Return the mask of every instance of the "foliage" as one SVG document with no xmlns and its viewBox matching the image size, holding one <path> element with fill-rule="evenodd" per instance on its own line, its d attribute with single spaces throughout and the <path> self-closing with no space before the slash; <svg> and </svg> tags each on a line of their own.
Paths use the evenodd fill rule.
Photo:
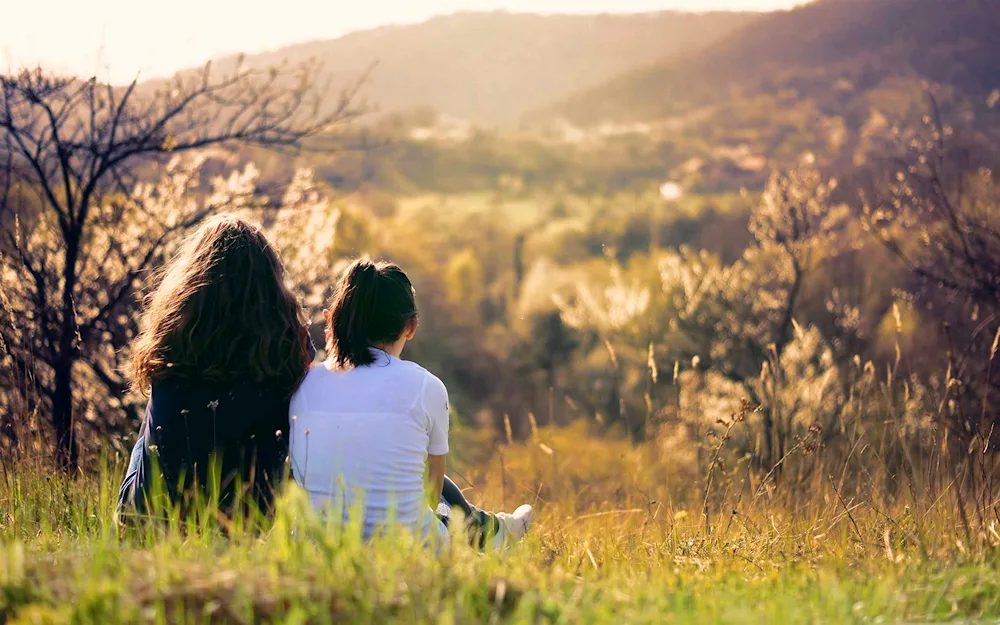
<svg viewBox="0 0 1000 625">
<path fill-rule="evenodd" d="M 921 126 L 896 132 L 896 147 L 871 174 L 873 182 L 862 191 L 861 223 L 919 279 L 924 308 L 940 307 L 953 312 L 943 330 L 950 344 L 949 366 L 965 383 L 954 392 L 955 409 L 953 426 L 960 437 L 989 437 L 997 420 L 986 407 L 998 397 L 1000 378 L 993 366 L 997 342 L 989 343 L 992 327 L 1000 312 L 1000 187 L 993 177 L 998 155 L 991 141 L 996 132 L 976 133 L 946 124 L 938 99 L 928 94 L 928 109 Z"/>
<path fill-rule="evenodd" d="M 178 76 L 152 91 L 134 83 L 121 90 L 98 82 L 53 76 L 40 69 L 0 77 L 0 222 L 3 226 L 0 259 L 6 292 L 1 303 L 12 324 L 0 327 L 5 365 L 14 370 L 13 380 L 0 384 L 3 394 L 19 395 L 26 414 L 34 414 L 39 400 L 62 465 L 77 468 L 79 425 L 97 422 L 108 401 L 75 410 L 78 397 L 99 387 L 113 408 L 124 405 L 128 386 L 116 369 L 117 353 L 128 344 L 144 278 L 166 257 L 171 243 L 223 206 L 239 208 L 246 203 L 251 169 L 224 179 L 216 178 L 200 199 L 193 198 L 204 156 L 184 169 L 170 156 L 192 154 L 232 144 L 254 145 L 271 149 L 290 148 L 357 115 L 347 91 L 332 111 L 318 116 L 311 92 L 313 67 L 265 72 L 241 68 L 221 76 L 208 65 L 200 72 Z M 162 183 L 150 183 L 158 164 L 164 164 Z"/>
</svg>

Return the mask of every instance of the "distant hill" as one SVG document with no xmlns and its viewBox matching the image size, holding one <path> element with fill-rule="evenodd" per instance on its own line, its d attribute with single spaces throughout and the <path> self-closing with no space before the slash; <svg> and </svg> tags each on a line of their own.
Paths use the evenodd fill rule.
<svg viewBox="0 0 1000 625">
<path fill-rule="evenodd" d="M 462 13 L 435 18 L 421 24 L 385 27 L 353 33 L 337 39 L 305 43 L 244 58 L 248 66 L 267 67 L 285 61 L 292 63 L 318 58 L 334 84 L 346 84 L 375 64 L 371 78 L 362 95 L 384 112 L 428 106 L 442 113 L 486 124 L 512 123 L 526 113 L 581 90 L 602 83 L 630 69 L 715 42 L 759 17 L 752 13 L 693 13 L 662 12 L 645 14 L 580 16 L 495 13 Z M 235 56 L 213 63 L 221 69 L 234 62 Z"/>
<path fill-rule="evenodd" d="M 814 101 L 820 110 L 832 111 L 844 105 L 838 93 L 845 88 L 858 93 L 897 78 L 918 78 L 955 87 L 973 96 L 985 96 L 1000 86 L 1000 0 L 823 0 L 792 10 L 768 14 L 703 49 L 692 50 L 627 73 L 600 86 L 580 92 L 531 116 L 532 120 L 563 118 L 585 126 L 604 122 L 647 121 L 671 116 L 693 107 L 711 105 L 729 100 L 735 95 L 785 91 Z"/>
</svg>

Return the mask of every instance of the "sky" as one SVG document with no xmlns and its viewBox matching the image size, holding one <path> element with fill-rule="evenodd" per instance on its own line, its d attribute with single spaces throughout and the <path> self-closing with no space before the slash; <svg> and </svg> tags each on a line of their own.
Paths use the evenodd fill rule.
<svg viewBox="0 0 1000 625">
<path fill-rule="evenodd" d="M 178 69 L 200 65 L 212 57 L 237 52 L 256 53 L 303 41 L 335 38 L 348 32 L 387 24 L 420 22 L 433 16 L 469 10 L 507 10 L 517 12 L 560 13 L 641 12 L 672 9 L 696 11 L 719 10 L 777 10 L 801 4 L 803 0 L 266 0 L 53 0 L 0 0 L 0 73 L 26 65 L 39 65 L 65 73 L 99 77 L 115 84 L 169 75 Z"/>
</svg>

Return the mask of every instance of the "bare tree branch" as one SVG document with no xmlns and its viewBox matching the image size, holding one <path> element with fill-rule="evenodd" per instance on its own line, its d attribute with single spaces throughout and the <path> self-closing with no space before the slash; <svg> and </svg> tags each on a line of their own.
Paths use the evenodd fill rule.
<svg viewBox="0 0 1000 625">
<path fill-rule="evenodd" d="M 165 81 L 158 89 L 135 82 L 120 89 L 95 81 L 52 76 L 38 69 L 0 77 L 0 219 L 24 224 L 8 230 L 0 243 L 0 257 L 13 273 L 22 277 L 16 292 L 16 312 L 32 330 L 2 335 L 8 350 L 45 357 L 46 399 L 61 460 L 68 466 L 76 465 L 77 454 L 73 422 L 75 366 L 85 349 L 90 355 L 108 335 L 119 346 L 126 341 L 138 298 L 138 279 L 161 261 L 169 243 L 219 209 L 224 202 L 207 202 L 168 208 L 146 182 L 166 170 L 163 163 L 181 154 L 234 145 L 252 145 L 274 150 L 299 149 L 304 140 L 333 131 L 362 112 L 353 105 L 360 83 L 344 92 L 330 113 L 320 114 L 314 66 L 263 71 L 240 68 L 222 76 L 208 64 L 200 71 Z M 121 390 L 108 362 L 88 362 L 96 378 L 110 390 Z M 191 185 L 176 179 L 168 194 L 187 194 Z M 178 215 L 163 215 L 164 210 L 178 210 Z"/>
</svg>

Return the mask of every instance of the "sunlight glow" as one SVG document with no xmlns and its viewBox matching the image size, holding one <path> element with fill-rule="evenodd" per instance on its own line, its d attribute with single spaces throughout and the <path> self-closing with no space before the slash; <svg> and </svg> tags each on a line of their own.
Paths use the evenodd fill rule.
<svg viewBox="0 0 1000 625">
<path fill-rule="evenodd" d="M 181 68 L 200 65 L 211 58 L 235 52 L 261 52 L 304 41 L 335 38 L 352 31 L 385 25 L 420 22 L 436 15 L 465 11 L 506 10 L 516 12 L 555 13 L 629 13 L 662 10 L 708 11 L 713 10 L 776 10 L 802 4 L 804 0 L 371 0 L 359 3 L 342 0 L 285 0 L 281 2 L 254 0 L 176 0 L 166 3 L 138 3 L 126 0 L 94 0 L 90 2 L 63 0 L 28 2 L 9 0 L 0 23 L 0 63 L 4 71 L 37 64 L 63 72 L 87 76 L 96 75 L 117 83 L 168 75 Z"/>
</svg>

